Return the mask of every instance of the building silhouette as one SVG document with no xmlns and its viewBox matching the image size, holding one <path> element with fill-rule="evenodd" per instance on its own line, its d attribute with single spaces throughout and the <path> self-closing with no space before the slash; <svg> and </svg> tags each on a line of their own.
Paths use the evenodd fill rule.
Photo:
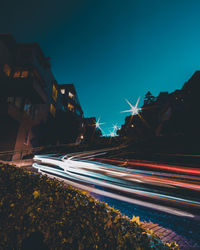
<svg viewBox="0 0 200 250">
<path fill-rule="evenodd" d="M 0 95 L 0 152 L 7 152 L 9 156 L 5 158 L 12 160 L 19 159 L 32 151 L 33 146 L 40 146 L 37 133 L 34 133 L 34 128 L 38 126 L 42 123 L 45 124 L 50 119 L 56 119 L 56 113 L 61 111 L 65 113 L 72 112 L 78 118 L 77 121 L 81 124 L 83 112 L 79 103 L 76 91 L 73 84 L 67 84 L 59 85 L 55 79 L 52 72 L 49 58 L 45 56 L 39 45 L 36 43 L 17 43 L 11 34 L 0 34 L 0 84 L 1 88 Z M 58 123 L 55 128 L 58 129 Z"/>
</svg>

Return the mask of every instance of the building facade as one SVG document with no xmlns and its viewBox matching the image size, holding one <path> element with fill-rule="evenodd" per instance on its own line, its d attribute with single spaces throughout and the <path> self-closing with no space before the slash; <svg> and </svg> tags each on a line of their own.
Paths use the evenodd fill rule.
<svg viewBox="0 0 200 250">
<path fill-rule="evenodd" d="M 57 83 L 51 70 L 51 66 L 48 58 L 46 57 L 37 43 L 17 43 L 11 34 L 2 34 L 0 37 L 0 84 L 1 88 L 0 95 L 0 152 L 8 152 L 6 159 L 13 160 L 20 159 L 25 155 L 31 152 L 32 148 L 40 145 L 38 144 L 37 135 L 33 133 L 33 128 L 42 122 L 45 123 L 49 117 L 55 118 L 57 111 L 61 109 L 66 112 L 69 111 L 74 111 L 82 117 L 83 113 L 77 98 L 77 95 L 74 87 L 72 84 L 62 85 L 62 89 Z M 62 94 L 64 88 L 67 94 Z"/>
</svg>

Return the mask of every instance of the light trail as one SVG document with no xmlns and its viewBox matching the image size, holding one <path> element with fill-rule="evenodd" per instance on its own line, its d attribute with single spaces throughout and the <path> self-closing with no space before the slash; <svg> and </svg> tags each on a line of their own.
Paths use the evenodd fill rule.
<svg viewBox="0 0 200 250">
<path fill-rule="evenodd" d="M 81 184 L 68 180 L 64 180 L 64 182 L 67 184 L 91 193 L 93 193 L 104 196 L 119 200 L 130 203 L 135 204 L 160 211 L 179 216 L 192 218 L 196 217 L 193 214 L 176 209 L 164 206 L 158 205 L 153 204 L 153 203 L 141 201 L 140 200 L 122 196 L 117 194 L 112 193 L 107 191 L 99 190 L 99 189 L 88 186 Z M 52 178 L 54 178 L 54 175 L 48 174 L 47 175 Z M 62 178 L 56 177 L 60 180 L 63 181 L 63 180 Z"/>
<path fill-rule="evenodd" d="M 46 156 L 35 156 L 34 160 L 39 163 L 34 163 L 33 167 L 37 168 L 40 172 L 48 173 L 54 176 L 64 178 L 65 180 L 73 182 L 73 186 L 79 185 L 81 183 L 85 186 L 97 185 L 113 191 L 108 193 L 110 198 L 118 197 L 118 199 L 139 205 L 149 207 L 168 213 L 196 218 L 196 215 L 185 210 L 185 205 L 195 209 L 199 209 L 200 203 L 198 199 L 197 200 L 186 197 L 179 197 L 172 190 L 177 190 L 181 187 L 185 190 L 189 190 L 196 192 L 200 190 L 200 185 L 191 182 L 195 177 L 172 174 L 174 178 L 189 178 L 189 184 L 187 180 L 171 180 L 170 175 L 165 173 L 129 169 L 97 162 L 86 161 L 81 159 L 77 159 L 74 154 L 71 158 L 62 157 L 56 158 L 51 155 L 50 157 Z M 163 191 L 156 188 L 157 187 L 163 188 L 169 192 L 168 194 L 163 193 Z M 103 195 L 104 190 L 99 190 L 97 193 Z M 79 156 L 87 157 L 90 155 L 79 154 Z M 163 205 L 163 202 L 172 205 L 172 207 L 168 205 Z M 95 152 L 93 152 L 91 157 L 95 157 Z M 150 203 L 149 199 L 154 201 Z M 117 191 L 121 194 L 116 194 Z M 100 153 L 104 153 L 102 150 Z M 84 189 L 88 191 L 88 188 Z M 134 199 L 136 195 L 137 199 Z M 149 201 L 144 201 L 143 199 L 147 200 Z M 194 180 L 199 180 L 198 178 Z"/>
<path fill-rule="evenodd" d="M 200 175 L 200 170 L 195 168 L 189 168 L 177 166 L 167 165 L 158 164 L 154 164 L 142 162 L 133 162 L 129 161 L 128 160 L 127 165 L 139 166 L 148 167 L 166 170 L 178 172 L 190 174 L 195 174 Z M 111 159 L 99 158 L 101 159 L 96 158 L 97 160 L 108 161 L 106 162 L 120 163 L 124 163 L 124 161 L 120 160 L 115 160 Z"/>
</svg>

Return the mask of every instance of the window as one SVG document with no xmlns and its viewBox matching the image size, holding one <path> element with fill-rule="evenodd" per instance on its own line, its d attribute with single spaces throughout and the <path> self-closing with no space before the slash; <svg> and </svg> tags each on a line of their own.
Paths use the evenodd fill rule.
<svg viewBox="0 0 200 250">
<path fill-rule="evenodd" d="M 17 69 L 14 73 L 13 78 L 21 78 L 19 77 L 23 78 L 27 78 L 29 73 L 29 71 L 27 70 L 22 70 L 24 71 L 18 70 Z"/>
<path fill-rule="evenodd" d="M 5 74 L 9 77 L 11 73 L 11 69 L 9 65 L 5 64 L 3 70 Z"/>
<path fill-rule="evenodd" d="M 21 76 L 21 78 L 27 78 L 28 77 L 28 73 L 30 72 L 26 71 L 22 71 Z"/>
<path fill-rule="evenodd" d="M 25 100 L 24 111 L 28 114 L 30 114 L 31 108 L 31 102 L 27 99 Z"/>
<path fill-rule="evenodd" d="M 20 109 L 22 105 L 22 99 L 19 97 L 15 97 L 15 106 L 19 108 Z"/>
<path fill-rule="evenodd" d="M 55 102 L 56 102 L 58 94 L 58 92 L 54 84 L 53 83 L 52 93 L 52 97 Z"/>
<path fill-rule="evenodd" d="M 60 90 L 61 94 L 65 94 L 65 89 L 62 89 Z"/>
<path fill-rule="evenodd" d="M 16 70 L 13 76 L 13 78 L 19 78 L 20 76 L 20 71 L 18 70 L 17 72 Z"/>
<path fill-rule="evenodd" d="M 50 111 L 53 116 L 55 116 L 56 109 L 55 108 L 53 104 L 51 104 L 50 107 Z"/>
<path fill-rule="evenodd" d="M 76 109 L 76 114 L 80 116 L 81 114 L 80 110 Z"/>
<path fill-rule="evenodd" d="M 69 93 L 69 97 L 73 99 L 74 98 L 74 94 L 70 92 Z"/>
<path fill-rule="evenodd" d="M 12 104 L 14 103 L 14 97 L 8 97 L 7 99 L 7 103 Z"/>
<path fill-rule="evenodd" d="M 74 112 L 74 106 L 72 104 L 68 103 L 68 109 L 73 112 Z"/>
</svg>

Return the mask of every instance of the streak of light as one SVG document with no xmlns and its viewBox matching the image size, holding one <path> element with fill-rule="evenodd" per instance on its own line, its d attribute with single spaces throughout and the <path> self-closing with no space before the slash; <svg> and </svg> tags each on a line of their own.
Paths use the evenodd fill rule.
<svg viewBox="0 0 200 250">
<path fill-rule="evenodd" d="M 142 201 L 135 199 L 127 197 L 126 197 L 116 194 L 106 191 L 100 190 L 96 188 L 92 188 L 85 185 L 80 184 L 72 181 L 66 180 L 63 181 L 66 182 L 67 184 L 91 193 L 96 193 L 96 194 L 108 197 L 130 203 L 135 204 L 157 210 L 171 214 L 179 216 L 186 217 L 195 218 L 195 216 L 193 214 L 173 208 L 155 204 L 148 202 Z M 64 180 L 62 179 L 63 178 L 56 177 L 59 179 L 62 181 Z M 53 178 L 55 177 L 48 174 L 46 174 Z"/>
<path fill-rule="evenodd" d="M 154 168 L 163 169 L 171 171 L 186 173 L 192 174 L 196 174 L 200 175 L 200 170 L 195 168 L 190 168 L 182 167 L 167 165 L 162 165 L 146 163 L 134 162 L 127 162 L 128 165 L 141 166 L 150 167 Z M 98 159 L 101 160 L 109 162 L 118 163 L 123 163 L 124 161 L 119 160 L 103 159 Z"/>
<path fill-rule="evenodd" d="M 98 184 L 102 186 L 107 187 L 121 191 L 123 191 L 122 190 L 126 192 L 143 196 L 166 199 L 168 200 L 168 199 L 181 203 L 185 203 L 187 204 L 200 206 L 200 202 L 190 200 L 172 196 L 168 195 L 160 194 L 147 191 L 137 190 L 121 186 L 117 186 L 120 184 L 118 179 L 117 185 L 106 183 L 104 178 L 104 181 L 95 179 L 95 183 L 93 179 L 92 185 L 93 184 Z M 87 162 L 75 161 L 71 160 L 67 160 L 64 162 L 58 162 L 57 165 L 62 165 L 67 172 L 70 176 L 79 177 L 79 179 L 81 174 L 81 180 L 87 181 L 87 182 L 91 183 L 92 180 L 91 177 L 93 178 L 96 176 L 90 172 L 84 170 L 79 167 L 77 167 L 77 165 L 86 167 L 86 163 L 88 165 L 89 163 Z M 95 166 L 98 170 L 98 167 L 93 163 L 92 165 L 90 162 L 90 168 L 94 169 Z M 41 164 L 40 166 L 40 170 L 42 170 L 42 169 Z M 49 159 L 50 163 L 53 159 Z M 52 167 L 50 171 L 53 171 Z M 55 165 L 55 161 L 53 161 L 54 163 Z M 56 169 L 56 173 L 58 172 Z"/>
</svg>

